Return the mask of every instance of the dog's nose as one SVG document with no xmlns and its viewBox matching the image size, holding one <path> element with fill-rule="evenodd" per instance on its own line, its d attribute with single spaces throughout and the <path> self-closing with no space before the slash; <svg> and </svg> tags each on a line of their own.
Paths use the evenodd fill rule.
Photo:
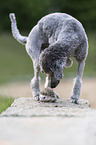
<svg viewBox="0 0 96 145">
<path fill-rule="evenodd" d="M 60 80 L 54 80 L 56 81 L 51 81 L 51 88 L 54 88 L 59 84 Z"/>
</svg>

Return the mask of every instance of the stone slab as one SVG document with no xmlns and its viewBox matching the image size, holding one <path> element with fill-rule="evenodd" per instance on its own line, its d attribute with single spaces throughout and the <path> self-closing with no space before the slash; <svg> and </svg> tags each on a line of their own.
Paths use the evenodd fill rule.
<svg viewBox="0 0 96 145">
<path fill-rule="evenodd" d="M 23 116 L 28 117 L 43 116 L 60 116 L 64 117 L 63 116 L 67 117 L 67 116 L 71 117 L 76 116 L 82 116 L 86 114 L 88 113 L 86 112 L 92 111 L 89 106 L 90 106 L 88 101 L 83 99 L 79 100 L 79 104 L 77 104 L 71 103 L 71 99 L 58 99 L 58 101 L 54 103 L 46 103 L 33 101 L 35 100 L 32 98 L 28 98 L 24 97 L 26 98 L 20 98 L 15 100 L 13 104 L 4 112 L 0 115 L 3 116 L 17 116 L 21 117 L 19 116 L 25 117 Z"/>
<path fill-rule="evenodd" d="M 11 107 L 1 114 L 0 119 L 0 145 L 52 145 L 96 145 L 96 110 L 90 109 L 88 101 L 84 100 L 80 100 L 80 104 L 78 105 L 71 103 L 71 101 L 67 99 L 67 100 L 62 99 L 57 101 L 56 103 L 40 103 L 36 102 L 31 98 L 20 98 L 15 100 Z"/>
</svg>

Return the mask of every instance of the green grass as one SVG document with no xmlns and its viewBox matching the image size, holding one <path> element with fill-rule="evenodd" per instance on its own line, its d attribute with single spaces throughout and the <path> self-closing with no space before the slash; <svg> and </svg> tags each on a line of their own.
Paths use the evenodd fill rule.
<svg viewBox="0 0 96 145">
<path fill-rule="evenodd" d="M 2 96 L 0 96 L 0 114 L 4 111 L 9 107 L 10 107 L 14 100 L 14 99 L 10 97 L 10 98 Z"/>
<path fill-rule="evenodd" d="M 15 80 L 15 81 L 21 79 L 21 80 L 24 79 L 29 78 L 27 77 L 32 76 L 33 72 L 31 59 L 30 58 L 27 54 L 24 46 L 20 44 L 14 39 L 13 39 L 11 34 L 4 34 L 0 35 L 0 80 L 1 84 L 3 82 Z"/>
<path fill-rule="evenodd" d="M 26 47 L 20 44 L 15 40 L 11 34 L 7 33 L 2 33 L 4 34 L 0 34 L 0 84 L 5 82 L 18 81 L 24 81 L 28 80 L 29 82 L 33 76 L 33 69 L 32 62 L 30 58 L 26 52 L 25 48 Z M 96 41 L 96 31 L 92 32 L 88 32 L 89 44 L 89 51 L 86 63 L 86 66 L 84 72 L 84 76 L 92 77 L 96 76 Z M 75 61 L 72 67 L 64 70 L 65 77 L 72 77 L 76 76 L 77 65 Z M 42 78 L 46 77 L 44 76 L 46 75 L 42 74 Z"/>
</svg>

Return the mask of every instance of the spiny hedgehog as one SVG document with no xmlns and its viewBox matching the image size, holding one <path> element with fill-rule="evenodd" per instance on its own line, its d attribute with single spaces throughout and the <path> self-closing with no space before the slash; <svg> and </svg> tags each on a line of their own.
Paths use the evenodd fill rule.
<svg viewBox="0 0 96 145">
<path fill-rule="evenodd" d="M 38 101 L 43 102 L 53 102 L 58 101 L 56 100 L 60 98 L 59 97 L 52 88 L 48 87 L 46 88 L 42 91 L 41 90 L 40 96 L 40 100 Z"/>
</svg>

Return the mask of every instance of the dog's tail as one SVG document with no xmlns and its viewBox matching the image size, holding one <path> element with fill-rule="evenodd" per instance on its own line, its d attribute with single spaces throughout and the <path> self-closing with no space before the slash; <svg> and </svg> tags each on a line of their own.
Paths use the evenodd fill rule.
<svg viewBox="0 0 96 145">
<path fill-rule="evenodd" d="M 12 33 L 15 39 L 21 43 L 21 44 L 25 45 L 27 41 L 27 37 L 26 36 L 22 36 L 19 31 L 17 27 L 15 15 L 14 13 L 10 13 L 9 16 L 11 21 L 11 25 Z"/>
</svg>

